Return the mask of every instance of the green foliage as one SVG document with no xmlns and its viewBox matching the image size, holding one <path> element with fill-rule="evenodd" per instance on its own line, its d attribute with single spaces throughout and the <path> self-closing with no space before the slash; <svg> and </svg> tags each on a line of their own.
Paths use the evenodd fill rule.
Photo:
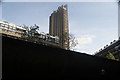
<svg viewBox="0 0 120 80">
<path fill-rule="evenodd" d="M 106 58 L 110 59 L 115 60 L 115 58 L 111 52 L 108 53 L 110 54 L 107 54 Z"/>
</svg>

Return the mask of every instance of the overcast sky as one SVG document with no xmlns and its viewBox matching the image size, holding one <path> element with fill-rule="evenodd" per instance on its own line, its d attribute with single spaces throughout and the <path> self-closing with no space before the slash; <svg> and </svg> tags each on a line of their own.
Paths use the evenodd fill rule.
<svg viewBox="0 0 120 80">
<path fill-rule="evenodd" d="M 92 54 L 96 51 L 108 44 L 112 41 L 118 39 L 118 7 L 116 2 L 63 2 L 65 3 L 61 2 L 5 2 L 3 3 L 2 4 L 2 20 L 6 20 L 6 21 L 14 23 L 21 26 L 24 24 L 28 26 L 32 26 L 32 25 L 36 24 L 40 26 L 40 32 L 43 32 L 48 33 L 49 29 L 49 18 L 50 14 L 60 6 L 63 4 L 67 4 L 68 6 L 68 13 L 69 25 L 70 33 L 74 34 L 78 40 L 79 42 L 79 43 L 75 48 L 75 50 L 79 52 L 83 52 L 88 54 Z"/>
</svg>

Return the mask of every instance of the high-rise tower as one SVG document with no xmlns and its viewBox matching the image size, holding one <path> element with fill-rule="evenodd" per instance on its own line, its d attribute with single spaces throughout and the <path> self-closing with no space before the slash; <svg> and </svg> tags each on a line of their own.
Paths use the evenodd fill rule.
<svg viewBox="0 0 120 80">
<path fill-rule="evenodd" d="M 68 10 L 67 5 L 63 5 L 59 7 L 58 8 L 58 9 L 51 14 L 50 18 L 49 22 L 50 20 L 49 25 L 49 34 L 53 36 L 58 36 L 60 40 L 59 44 L 61 47 L 61 48 L 65 49 L 69 49 L 69 34 L 68 19 Z"/>
</svg>

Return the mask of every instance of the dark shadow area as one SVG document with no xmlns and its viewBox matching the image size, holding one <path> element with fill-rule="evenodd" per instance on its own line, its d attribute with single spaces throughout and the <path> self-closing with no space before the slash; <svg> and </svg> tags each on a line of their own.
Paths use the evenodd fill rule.
<svg viewBox="0 0 120 80">
<path fill-rule="evenodd" d="M 0 33 L 0 80 L 2 77 L 2 35 Z"/>
<path fill-rule="evenodd" d="M 16 80 L 21 79 L 19 80 L 28 79 L 34 79 L 32 80 L 41 79 L 46 79 L 59 80 L 57 79 L 64 80 L 73 80 L 87 79 L 92 80 L 90 79 L 99 80 L 107 79 L 109 78 L 114 79 L 118 79 L 120 74 L 120 62 L 94 56 L 89 55 L 82 53 L 71 51 L 53 47 L 37 44 L 29 42 L 11 38 L 9 37 L 3 36 L 2 39 L 2 80 L 8 80 L 12 79 Z"/>
</svg>

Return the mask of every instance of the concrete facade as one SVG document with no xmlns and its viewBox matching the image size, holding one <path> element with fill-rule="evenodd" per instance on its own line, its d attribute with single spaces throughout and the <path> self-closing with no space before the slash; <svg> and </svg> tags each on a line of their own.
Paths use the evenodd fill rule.
<svg viewBox="0 0 120 80">
<path fill-rule="evenodd" d="M 110 60 L 108 59 L 90 55 L 82 53 L 72 51 L 54 47 L 47 46 L 39 44 L 36 44 L 32 42 L 28 42 L 23 40 L 15 39 L 10 37 L 2 36 L 2 48 L 3 46 L 2 55 L 3 65 L 2 80 L 24 80 L 39 80 L 44 79 L 51 80 L 49 79 L 56 80 L 79 80 L 83 79 L 92 80 L 105 80 L 109 79 L 116 80 L 119 78 L 120 72 L 120 62 L 114 60 Z"/>
<path fill-rule="evenodd" d="M 114 42 L 110 42 L 112 43 L 108 46 L 105 46 L 104 49 L 101 50 L 97 53 L 94 55 L 106 58 L 106 55 L 110 53 L 108 52 L 112 53 L 115 58 L 120 61 L 120 39 Z"/>
<path fill-rule="evenodd" d="M 68 20 L 68 10 L 67 5 L 63 5 L 59 7 L 58 8 L 58 9 L 51 14 L 50 18 L 49 22 L 50 20 L 49 25 L 49 34 L 53 36 L 58 36 L 60 39 L 59 46 L 60 44 L 61 48 L 65 49 L 69 49 L 69 35 Z"/>
</svg>

